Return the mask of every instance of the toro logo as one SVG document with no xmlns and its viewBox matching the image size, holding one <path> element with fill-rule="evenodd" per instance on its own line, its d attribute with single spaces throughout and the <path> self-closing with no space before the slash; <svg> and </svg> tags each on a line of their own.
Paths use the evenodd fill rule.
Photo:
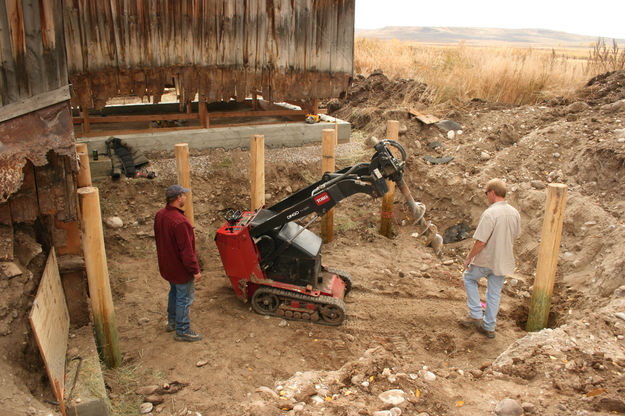
<svg viewBox="0 0 625 416">
<path fill-rule="evenodd" d="M 315 201 L 318 206 L 319 206 L 326 203 L 330 201 L 330 198 L 327 192 L 323 192 L 323 193 L 315 197 L 314 198 Z"/>
</svg>

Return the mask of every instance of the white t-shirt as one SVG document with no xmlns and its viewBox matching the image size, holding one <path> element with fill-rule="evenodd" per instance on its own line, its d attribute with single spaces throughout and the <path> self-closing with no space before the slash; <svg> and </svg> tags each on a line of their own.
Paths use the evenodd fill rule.
<svg viewBox="0 0 625 416">
<path fill-rule="evenodd" d="M 520 233 L 520 216 L 517 210 L 505 201 L 501 201 L 491 204 L 482 214 L 473 238 L 486 243 L 483 249 L 473 259 L 472 264 L 476 266 L 490 268 L 495 275 L 503 276 L 512 274 L 514 272 L 515 264 L 513 249 L 513 243 Z"/>
</svg>

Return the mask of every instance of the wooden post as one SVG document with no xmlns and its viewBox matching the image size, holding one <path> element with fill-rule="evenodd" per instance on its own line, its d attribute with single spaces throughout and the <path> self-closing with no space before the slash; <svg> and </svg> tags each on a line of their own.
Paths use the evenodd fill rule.
<svg viewBox="0 0 625 416">
<path fill-rule="evenodd" d="M 388 238 L 392 238 L 393 209 L 395 186 L 395 182 L 390 180 L 386 180 L 388 188 L 388 192 L 384 195 L 382 205 L 381 220 L 380 233 Z M 398 140 L 399 130 L 399 122 L 394 120 L 387 120 L 387 139 L 394 140 Z"/>
<path fill-rule="evenodd" d="M 80 107 L 80 111 L 83 122 L 82 125 L 82 129 L 85 134 L 90 132 L 90 126 L 88 108 L 84 105 Z"/>
<path fill-rule="evenodd" d="M 312 113 L 316 115 L 319 113 L 319 100 L 318 98 L 314 98 L 313 100 L 312 107 Z"/>
<path fill-rule="evenodd" d="M 177 169 L 178 184 L 190 190 L 187 194 L 186 202 L 183 208 L 185 215 L 192 225 L 194 226 L 194 219 L 192 195 L 192 191 L 190 179 L 189 154 L 188 145 L 186 142 L 181 144 L 175 144 L 175 154 Z"/>
<path fill-rule="evenodd" d="M 77 177 L 77 185 L 80 189 L 80 187 L 91 186 L 92 182 L 90 170 L 90 166 L 89 157 L 86 152 L 80 152 L 78 154 L 80 162 L 79 171 Z"/>
<path fill-rule="evenodd" d="M 251 162 L 250 174 L 251 176 L 251 210 L 255 210 L 260 208 L 265 205 L 265 181 L 264 158 L 264 135 L 253 135 L 250 142 Z"/>
<path fill-rule="evenodd" d="M 567 185 L 561 184 L 550 184 L 547 189 L 547 198 L 537 265 L 536 274 L 527 324 L 527 331 L 537 331 L 547 327 L 550 306 L 554 285 L 565 210 Z"/>
<path fill-rule="evenodd" d="M 207 118 L 208 113 L 206 105 L 206 102 L 200 100 L 199 102 L 198 100 L 198 108 L 200 123 L 203 128 L 208 128 L 208 116 Z"/>
<path fill-rule="evenodd" d="M 76 153 L 88 153 L 88 148 L 86 143 L 75 143 Z"/>
<path fill-rule="evenodd" d="M 96 339 L 101 357 L 108 368 L 113 368 L 121 365 L 121 356 L 119 348 L 118 334 L 107 266 L 104 242 L 98 189 L 93 187 L 84 187 L 77 190 L 82 214 L 83 250 L 95 329 Z"/>
<path fill-rule="evenodd" d="M 322 129 L 322 174 L 326 172 L 335 172 L 335 131 L 332 129 Z M 334 206 L 321 218 L 321 236 L 324 243 L 332 242 L 334 237 L 333 230 L 333 226 Z"/>
</svg>

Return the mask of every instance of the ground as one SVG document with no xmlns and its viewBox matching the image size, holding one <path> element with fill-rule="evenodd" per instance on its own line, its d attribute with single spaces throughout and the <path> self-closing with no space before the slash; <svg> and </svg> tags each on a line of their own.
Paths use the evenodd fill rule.
<svg viewBox="0 0 625 416">
<path fill-rule="evenodd" d="M 510 203 L 522 213 L 522 234 L 516 243 L 517 269 L 505 282 L 495 339 L 489 339 L 456 323 L 468 313 L 461 278 L 462 262 L 472 243 L 471 238 L 446 244 L 440 257 L 413 236 L 420 229 L 411 222 L 400 194 L 396 194 L 394 238 L 388 239 L 378 234 L 381 200 L 357 195 L 340 203 L 335 212 L 335 240 L 323 246 L 323 264 L 350 272 L 355 286 L 346 299 L 347 319 L 339 328 L 263 317 L 237 299 L 226 277 L 213 238 L 228 208 L 246 209 L 249 205 L 249 156 L 246 150 L 190 152 L 197 244 L 203 272 L 191 314 L 192 326 L 205 336 L 199 343 L 178 343 L 165 331 L 167 283 L 158 274 L 152 227 L 153 214 L 163 205 L 164 188 L 176 181 L 175 161 L 165 154 L 149 154 L 156 179 L 98 180 L 103 218 L 119 216 L 125 225 L 120 229 L 105 228 L 105 243 L 123 359 L 123 369 L 104 372 L 115 415 L 137 414 L 146 394 L 137 394 L 139 388 L 151 385 L 182 386 L 154 401 L 152 414 L 251 415 L 370 415 L 390 407 L 378 395 L 393 389 L 403 390 L 402 415 L 491 415 L 506 397 L 515 400 L 527 415 L 584 415 L 625 413 L 625 276 L 624 271 L 625 197 L 625 72 L 614 72 L 592 79 L 575 100 L 556 99 L 533 106 L 510 106 L 474 100 L 466 105 L 435 106 L 420 95 L 426 89 L 411 80 L 390 81 L 381 73 L 357 78 L 345 99 L 327 102 L 330 113 L 353 123 L 352 142 L 337 147 L 339 169 L 371 156 L 370 137 L 384 138 L 386 120 L 400 120 L 400 141 L 408 153 L 405 180 L 416 198 L 427 205 L 427 217 L 442 231 L 465 222 L 472 233 L 486 204 L 482 188 L 489 178 L 500 177 L 508 183 Z M 545 208 L 546 187 L 550 182 L 567 184 L 566 211 L 548 329 L 534 333 L 525 332 Z M 296 149 L 266 149 L 266 202 L 271 205 L 320 177 L 320 147 L 312 145 Z M 41 400 L 42 383 L 13 383 L 0 399 L 20 397 L 17 415 L 56 411 Z M 420 122 L 406 111 L 411 108 L 459 123 L 452 133 Z M 2 363 L 16 378 L 29 372 L 23 351 L 14 365 Z M 28 336 L 19 330 L 0 338 L 6 348 Z M 431 164 L 424 157 L 454 156 L 449 163 Z"/>
</svg>

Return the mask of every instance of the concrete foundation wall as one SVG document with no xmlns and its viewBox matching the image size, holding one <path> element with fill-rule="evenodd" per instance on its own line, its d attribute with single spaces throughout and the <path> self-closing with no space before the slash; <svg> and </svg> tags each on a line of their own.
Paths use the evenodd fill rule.
<svg viewBox="0 0 625 416">
<path fill-rule="evenodd" d="M 335 123 L 323 121 L 315 124 L 297 123 L 289 123 L 203 129 L 162 132 L 156 131 L 138 134 L 116 135 L 133 148 L 144 152 L 159 151 L 173 151 L 176 143 L 187 143 L 191 149 L 223 148 L 228 149 L 249 147 L 251 135 L 264 135 L 266 147 L 291 147 L 313 142 L 321 142 L 322 130 L 335 128 Z M 102 136 L 100 137 L 82 138 L 78 137 L 76 141 L 86 143 L 90 154 L 96 149 L 99 153 L 106 153 L 105 141 L 109 136 Z M 341 120 L 337 120 L 338 132 L 338 141 L 343 142 L 349 141 L 351 130 L 351 124 Z"/>
</svg>

